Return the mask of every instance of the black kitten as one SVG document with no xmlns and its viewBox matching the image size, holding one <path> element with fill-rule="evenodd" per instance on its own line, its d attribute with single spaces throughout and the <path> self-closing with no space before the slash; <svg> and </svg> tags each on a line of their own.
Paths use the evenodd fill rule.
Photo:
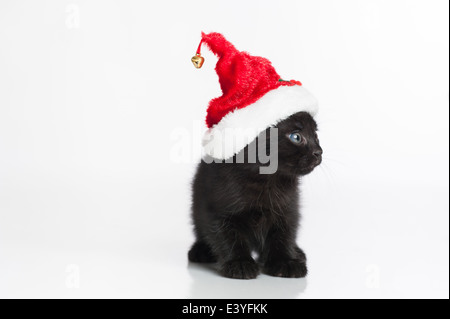
<svg viewBox="0 0 450 319">
<path fill-rule="evenodd" d="M 308 113 L 299 112 L 278 124 L 278 169 L 274 174 L 268 175 L 259 174 L 260 163 L 207 163 L 203 161 L 199 164 L 193 184 L 193 218 L 195 229 L 196 241 L 189 253 L 189 260 L 193 262 L 218 262 L 220 273 L 226 277 L 240 279 L 254 279 L 259 273 L 259 265 L 251 255 L 256 252 L 263 271 L 268 275 L 294 278 L 305 277 L 307 273 L 306 256 L 296 243 L 296 238 L 299 221 L 299 200 L 298 177 L 309 173 L 322 162 L 322 152 L 316 132 L 317 128 L 316 122 Z M 249 152 L 247 147 L 243 152 Z"/>
</svg>

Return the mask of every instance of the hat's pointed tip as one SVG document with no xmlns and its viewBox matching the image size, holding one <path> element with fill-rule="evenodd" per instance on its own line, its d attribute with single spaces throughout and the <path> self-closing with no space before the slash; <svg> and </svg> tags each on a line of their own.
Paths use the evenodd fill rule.
<svg viewBox="0 0 450 319">
<path fill-rule="evenodd" d="M 210 49 L 213 53 L 219 56 L 223 56 L 234 52 L 239 52 L 234 46 L 234 45 L 225 38 L 221 33 L 213 32 L 207 34 L 203 32 L 202 33 L 202 42 L 206 43 Z"/>
</svg>

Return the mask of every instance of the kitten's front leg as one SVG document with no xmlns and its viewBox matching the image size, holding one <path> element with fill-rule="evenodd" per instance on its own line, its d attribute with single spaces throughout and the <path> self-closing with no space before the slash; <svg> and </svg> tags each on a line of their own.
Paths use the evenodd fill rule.
<svg viewBox="0 0 450 319">
<path fill-rule="evenodd" d="M 272 228 L 267 237 L 265 247 L 261 257 L 264 267 L 263 269 L 265 274 L 272 276 L 292 278 L 301 278 L 306 277 L 307 273 L 306 256 L 303 251 L 299 248 L 295 242 L 295 233 L 286 229 L 290 227 L 287 225 L 282 226 L 278 225 Z"/>
<path fill-rule="evenodd" d="M 258 265 L 252 257 L 250 248 L 245 236 L 240 231 L 238 225 L 233 225 L 233 221 L 228 221 L 226 226 L 217 231 L 214 236 L 215 238 L 214 242 L 216 243 L 213 248 L 215 253 L 218 257 L 219 270 L 220 274 L 226 277 L 234 279 L 253 279 L 257 277 L 260 271 Z"/>
</svg>

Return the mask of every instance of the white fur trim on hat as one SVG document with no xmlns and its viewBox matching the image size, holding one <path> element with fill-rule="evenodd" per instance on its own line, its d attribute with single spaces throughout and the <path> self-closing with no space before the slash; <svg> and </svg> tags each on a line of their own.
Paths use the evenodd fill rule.
<svg viewBox="0 0 450 319">
<path fill-rule="evenodd" d="M 318 103 L 314 96 L 302 86 L 294 85 L 296 86 L 282 86 L 267 93 L 256 102 L 248 106 L 229 113 L 221 119 L 221 121 L 208 130 L 205 134 L 203 140 L 203 147 L 204 153 L 216 159 L 225 160 L 232 157 L 243 149 L 257 137 L 262 132 L 268 128 L 276 125 L 281 121 L 298 112 L 306 112 L 314 116 L 318 113 Z"/>
</svg>

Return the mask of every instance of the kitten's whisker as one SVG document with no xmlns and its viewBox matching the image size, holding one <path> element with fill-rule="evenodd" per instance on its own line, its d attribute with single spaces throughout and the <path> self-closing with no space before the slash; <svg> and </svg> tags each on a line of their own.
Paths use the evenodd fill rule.
<svg viewBox="0 0 450 319">
<path fill-rule="evenodd" d="M 319 170 L 321 173 L 322 174 L 326 177 L 328 181 L 330 181 L 330 177 L 326 172 L 323 166 L 321 165 L 323 165 L 322 163 L 319 167 L 320 170 Z"/>
<path fill-rule="evenodd" d="M 322 156 L 324 160 L 331 161 L 332 161 L 339 164 L 346 166 L 347 166 L 347 163 L 337 160 L 327 156 Z"/>
<path fill-rule="evenodd" d="M 320 166 L 322 171 L 324 175 L 326 175 L 328 180 L 333 187 L 334 188 L 336 189 L 337 188 L 336 179 L 334 174 L 330 168 L 326 163 L 322 163 Z"/>
</svg>

